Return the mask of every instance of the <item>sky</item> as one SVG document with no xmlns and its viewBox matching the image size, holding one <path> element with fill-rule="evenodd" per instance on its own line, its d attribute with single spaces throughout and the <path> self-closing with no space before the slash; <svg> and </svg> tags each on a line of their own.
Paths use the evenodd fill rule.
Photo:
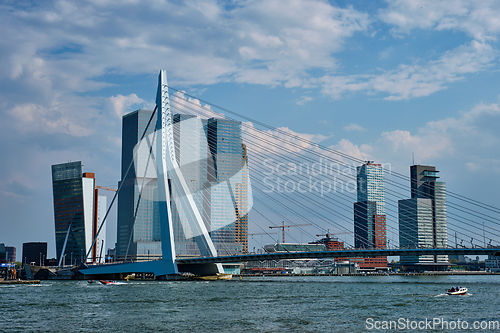
<svg viewBox="0 0 500 333">
<path fill-rule="evenodd" d="M 159 69 L 167 70 L 169 85 L 205 100 L 269 124 L 295 132 L 356 157 L 391 163 L 393 170 L 408 175 L 413 155 L 415 163 L 435 165 L 448 189 L 499 208 L 500 166 L 499 148 L 500 142 L 500 3 L 496 1 L 426 1 L 304 1 L 300 0 L 232 1 L 93 0 L 89 1 L 3 1 L 0 5 L 0 206 L 0 243 L 16 247 L 20 259 L 23 242 L 48 241 L 48 257 L 55 257 L 55 244 L 51 165 L 71 161 L 82 161 L 86 172 L 95 172 L 97 184 L 115 188 L 120 176 L 121 140 L 121 116 L 139 108 L 153 108 Z M 108 244 L 114 242 L 116 220 L 108 225 Z"/>
</svg>

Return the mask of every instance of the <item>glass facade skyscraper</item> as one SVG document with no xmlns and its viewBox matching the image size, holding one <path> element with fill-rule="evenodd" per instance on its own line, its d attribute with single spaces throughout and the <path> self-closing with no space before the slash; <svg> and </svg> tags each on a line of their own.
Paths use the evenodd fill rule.
<svg viewBox="0 0 500 333">
<path fill-rule="evenodd" d="M 161 257 L 161 237 L 157 187 L 156 165 L 151 152 L 156 152 L 155 127 L 155 120 L 150 124 L 142 141 L 141 138 L 154 111 L 141 109 L 123 116 L 122 125 L 122 156 L 121 179 L 121 189 L 118 196 L 118 210 L 117 233 L 116 256 L 118 260 L 122 260 L 126 257 L 133 259 L 152 259 Z"/>
<path fill-rule="evenodd" d="M 399 204 L 400 242 L 414 246 L 424 246 L 436 248 L 447 248 L 446 193 L 445 182 L 438 182 L 438 172 L 434 166 L 416 165 L 410 166 L 411 186 L 411 195 L 412 199 L 420 199 L 416 201 L 400 200 Z M 402 257 L 402 261 L 417 263 L 447 263 L 449 259 L 447 255 L 436 256 Z M 401 231 L 405 230 L 409 232 L 409 227 L 413 228 L 412 238 Z M 413 221 L 409 219 L 412 217 Z"/>
<path fill-rule="evenodd" d="M 430 199 L 416 198 L 412 198 L 414 199 L 398 200 L 399 230 L 399 238 L 400 248 L 408 248 L 412 249 L 419 248 L 433 248 L 433 228 L 432 207 L 432 203 Z M 400 256 L 400 263 L 430 263 L 434 262 L 434 257 L 432 256 Z"/>
<path fill-rule="evenodd" d="M 357 197 L 358 201 L 354 205 L 355 248 L 385 248 L 386 239 L 385 192 L 383 168 L 380 164 L 367 163 L 357 168 Z"/>
<path fill-rule="evenodd" d="M 172 117 L 175 153 L 177 162 L 198 210 L 217 250 L 219 255 L 240 253 L 248 249 L 247 231 L 248 225 L 248 177 L 246 148 L 242 143 L 241 122 L 216 118 L 204 119 L 191 115 L 177 114 Z M 117 257 L 123 260 L 124 256 L 133 259 L 150 258 L 161 255 L 161 242 L 156 171 L 156 162 L 151 154 L 156 152 L 155 125 L 151 125 L 144 140 L 139 142 L 153 111 L 138 110 L 123 116 L 122 151 L 122 187 L 119 194 L 118 207 Z M 173 231 L 177 256 L 190 255 L 201 255 L 195 239 L 179 200 L 179 191 L 173 185 L 170 190 Z M 132 160 L 133 164 L 127 176 L 125 174 Z"/>
<path fill-rule="evenodd" d="M 241 122 L 225 119 L 209 118 L 207 126 L 207 137 L 213 161 L 214 169 L 210 170 L 211 194 L 212 199 L 211 212 L 211 236 L 219 255 L 228 255 L 248 251 L 248 192 L 249 188 L 246 146 L 243 145 L 242 138 Z"/>
<path fill-rule="evenodd" d="M 208 146 L 206 132 L 207 120 L 192 115 L 176 114 L 173 118 L 175 152 L 177 161 L 196 206 L 208 231 L 210 232 L 210 218 L 211 220 L 210 206 L 211 200 L 208 179 L 209 170 L 213 169 L 213 165 Z M 181 255 L 199 255 L 201 254 L 195 241 L 195 236 L 186 220 L 185 214 L 179 200 L 179 191 L 174 186 L 172 189 L 172 200 L 171 204 L 174 229 L 174 237 L 176 252 Z"/>
<path fill-rule="evenodd" d="M 74 264 L 81 263 L 89 250 L 96 235 L 97 231 L 106 211 L 106 196 L 98 196 L 98 191 L 95 186 L 95 173 L 82 173 L 82 162 L 78 161 L 55 165 L 52 166 L 52 171 L 54 206 L 56 241 L 56 254 L 59 264 L 64 262 Z M 102 262 L 104 258 L 97 258 L 101 248 L 105 247 L 106 234 L 104 226 L 96 240 L 96 244 L 87 261 Z M 68 256 L 62 260 L 64 255 Z"/>
<path fill-rule="evenodd" d="M 382 165 L 368 162 L 357 168 L 357 201 L 354 205 L 354 226 L 355 248 L 378 249 L 386 249 L 386 226 L 385 203 L 385 196 L 384 175 Z M 364 258 L 361 260 L 356 260 L 362 268 L 370 269 L 383 268 L 387 267 L 387 257 L 380 256 L 373 258 Z"/>
<path fill-rule="evenodd" d="M 54 203 L 55 228 L 56 244 L 56 254 L 58 261 L 60 261 L 65 243 L 65 254 L 69 256 L 68 259 L 72 258 L 77 260 L 77 264 L 81 262 L 82 256 L 86 249 L 84 205 L 84 197 L 82 175 L 82 163 L 79 161 L 55 165 L 52 166 L 53 195 Z"/>
</svg>

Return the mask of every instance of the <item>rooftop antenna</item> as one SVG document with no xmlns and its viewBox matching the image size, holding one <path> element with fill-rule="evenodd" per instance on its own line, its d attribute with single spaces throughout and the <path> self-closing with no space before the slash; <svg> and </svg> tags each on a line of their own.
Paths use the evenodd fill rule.
<svg viewBox="0 0 500 333">
<path fill-rule="evenodd" d="M 415 165 L 414 156 L 414 152 L 412 152 L 412 160 L 413 164 L 411 165 Z"/>
</svg>

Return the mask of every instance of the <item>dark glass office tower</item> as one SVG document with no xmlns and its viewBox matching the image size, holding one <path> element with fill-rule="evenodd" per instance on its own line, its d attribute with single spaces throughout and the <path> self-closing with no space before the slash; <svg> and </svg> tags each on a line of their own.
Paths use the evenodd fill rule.
<svg viewBox="0 0 500 333">
<path fill-rule="evenodd" d="M 82 254 L 85 255 L 85 228 L 84 205 L 82 174 L 82 163 L 79 161 L 55 165 L 52 166 L 53 193 L 54 203 L 55 228 L 56 242 L 56 255 L 59 263 L 66 239 L 65 255 L 67 256 L 64 261 L 69 264 L 72 257 L 73 261 L 72 264 L 81 263 L 82 259 Z"/>
</svg>

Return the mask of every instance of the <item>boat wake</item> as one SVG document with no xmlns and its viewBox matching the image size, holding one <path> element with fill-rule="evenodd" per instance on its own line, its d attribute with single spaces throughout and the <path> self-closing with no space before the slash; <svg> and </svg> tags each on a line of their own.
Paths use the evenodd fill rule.
<svg viewBox="0 0 500 333">
<path fill-rule="evenodd" d="M 455 295 L 450 295 L 446 293 L 442 293 L 442 294 L 435 295 L 434 297 L 440 297 L 453 296 Z M 471 296 L 474 294 L 468 293 L 466 293 L 464 294 L 459 296 Z"/>
</svg>

